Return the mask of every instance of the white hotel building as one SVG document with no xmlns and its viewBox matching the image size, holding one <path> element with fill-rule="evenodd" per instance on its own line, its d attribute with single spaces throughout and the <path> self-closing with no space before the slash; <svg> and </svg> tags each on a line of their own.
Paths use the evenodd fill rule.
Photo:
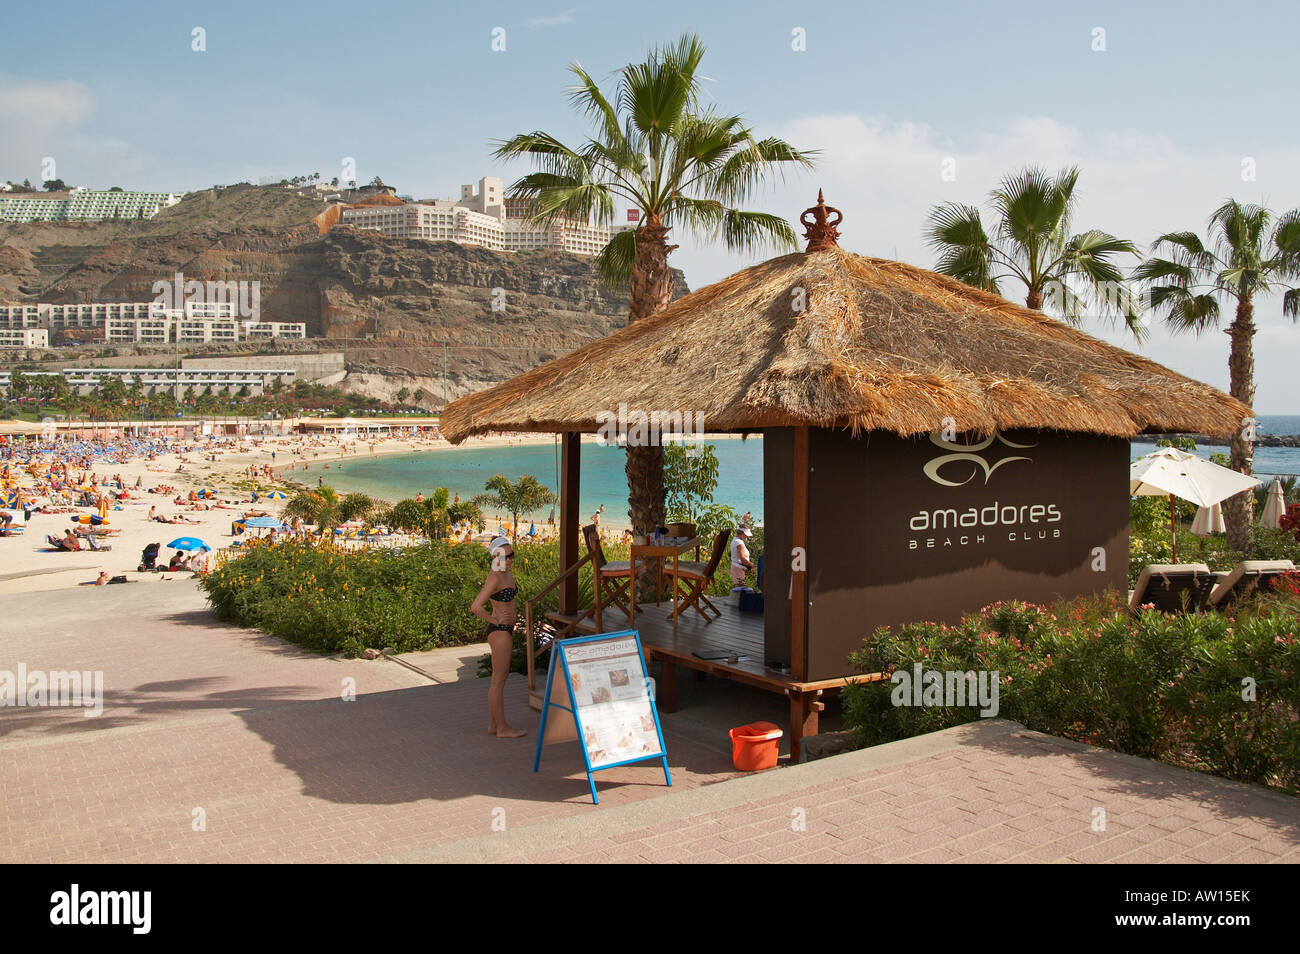
<svg viewBox="0 0 1300 954">
<path fill-rule="evenodd" d="M 16 329 L 0 328 L 0 348 L 36 348 L 43 349 L 48 348 L 48 330 L 41 328 L 34 328 Z"/>
<path fill-rule="evenodd" d="M 0 196 L 0 221 L 21 222 L 44 221 L 69 221 L 134 220 L 151 218 L 160 211 L 181 201 L 183 194 L 79 189 L 66 193 L 45 194 L 35 193 L 7 193 Z"/>
<path fill-rule="evenodd" d="M 472 185 L 462 185 L 460 201 L 433 200 L 402 205 L 353 208 L 342 211 L 342 224 L 379 232 L 392 237 L 454 242 L 502 251 L 554 249 L 581 255 L 597 255 L 614 235 L 631 226 L 605 226 L 572 222 L 557 223 L 548 228 L 540 228 L 524 219 L 507 215 L 503 180 L 486 176 L 479 181 L 477 193 Z"/>
<path fill-rule="evenodd" d="M 84 304 L 66 304 L 0 305 L 0 332 L 44 331 L 48 347 L 48 331 L 103 328 L 105 342 L 147 344 L 235 342 L 252 339 L 302 339 L 306 337 L 306 324 L 301 322 L 248 322 L 241 319 L 233 302 L 185 302 L 183 309 L 168 309 L 155 302 L 115 302 Z"/>
</svg>

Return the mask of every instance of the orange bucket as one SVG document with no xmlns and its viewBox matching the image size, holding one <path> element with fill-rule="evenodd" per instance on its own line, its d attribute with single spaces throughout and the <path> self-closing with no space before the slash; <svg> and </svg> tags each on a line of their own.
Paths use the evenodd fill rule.
<svg viewBox="0 0 1300 954">
<path fill-rule="evenodd" d="M 779 745 L 784 731 L 778 726 L 769 722 L 757 722 L 729 730 L 733 748 L 733 763 L 736 769 L 742 771 L 758 771 L 772 768 L 777 765 Z"/>
</svg>

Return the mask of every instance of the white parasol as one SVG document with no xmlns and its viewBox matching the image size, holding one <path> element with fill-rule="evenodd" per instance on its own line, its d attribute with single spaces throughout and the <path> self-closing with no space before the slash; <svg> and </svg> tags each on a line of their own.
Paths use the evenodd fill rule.
<svg viewBox="0 0 1300 954">
<path fill-rule="evenodd" d="M 1190 529 L 1192 533 L 1204 537 L 1210 533 L 1227 531 L 1221 504 L 1216 504 L 1212 507 L 1199 507 Z"/>
<path fill-rule="evenodd" d="M 1280 479 L 1275 478 L 1270 486 L 1260 520 L 1261 526 L 1275 529 L 1279 527 L 1280 518 L 1286 511 L 1286 503 L 1283 489 Z"/>
<path fill-rule="evenodd" d="M 1170 501 L 1171 532 L 1174 536 L 1173 558 L 1176 563 L 1176 526 L 1173 498 L 1178 497 L 1192 502 L 1201 507 L 1211 507 L 1234 495 L 1253 489 L 1257 482 L 1254 477 L 1242 474 L 1192 454 L 1169 447 L 1164 447 L 1133 462 L 1130 468 L 1130 495 L 1147 495 L 1168 496 Z"/>
</svg>

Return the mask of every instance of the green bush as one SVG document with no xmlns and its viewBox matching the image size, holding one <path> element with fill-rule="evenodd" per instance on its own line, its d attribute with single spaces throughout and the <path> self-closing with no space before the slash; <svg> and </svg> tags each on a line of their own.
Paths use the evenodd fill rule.
<svg viewBox="0 0 1300 954">
<path fill-rule="evenodd" d="M 468 608 L 485 580 L 490 560 L 483 547 L 434 543 L 399 551 L 351 550 L 293 542 L 252 546 L 243 557 L 226 562 L 202 579 L 202 585 L 219 619 L 257 628 L 318 652 L 357 655 L 367 648 L 391 647 L 400 652 L 480 642 L 486 627 Z M 523 596 L 540 591 L 556 574 L 559 553 L 553 544 L 519 544 L 513 570 Z M 538 605 L 541 611 L 555 608 L 557 597 L 554 591 Z"/>
<path fill-rule="evenodd" d="M 1215 613 L 1169 615 L 1151 611 L 1128 614 L 1121 594 L 1067 601 L 1047 607 L 1015 602 L 996 604 L 955 624 L 919 623 L 877 630 L 849 660 L 858 672 L 889 674 L 921 664 L 926 670 L 999 673 L 999 715 L 1044 732 L 1291 791 L 1300 791 L 1300 583 L 1288 580 L 1278 591 L 1240 607 L 1234 617 Z M 871 745 L 942 729 L 979 718 L 976 707 L 896 706 L 890 698 L 895 685 L 887 681 L 850 685 L 843 696 L 844 719 L 862 744 Z"/>
</svg>

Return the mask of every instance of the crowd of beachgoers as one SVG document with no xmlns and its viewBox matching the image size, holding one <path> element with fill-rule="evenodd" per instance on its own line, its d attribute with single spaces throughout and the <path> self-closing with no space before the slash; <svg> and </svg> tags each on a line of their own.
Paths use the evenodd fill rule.
<svg viewBox="0 0 1300 954">
<path fill-rule="evenodd" d="M 21 592 L 118 581 L 171 580 L 184 573 L 201 572 L 257 535 L 308 536 L 313 528 L 298 521 L 281 521 L 284 506 L 299 488 L 292 483 L 317 484 L 303 469 L 324 473 L 324 463 L 361 455 L 402 453 L 448 445 L 435 431 L 375 436 L 348 434 L 250 434 L 191 438 L 112 436 L 0 437 L 0 592 Z M 384 528 L 342 527 L 341 539 L 351 545 L 394 541 L 394 534 L 365 532 Z M 501 520 L 493 515 L 488 532 L 497 531 Z"/>
</svg>

